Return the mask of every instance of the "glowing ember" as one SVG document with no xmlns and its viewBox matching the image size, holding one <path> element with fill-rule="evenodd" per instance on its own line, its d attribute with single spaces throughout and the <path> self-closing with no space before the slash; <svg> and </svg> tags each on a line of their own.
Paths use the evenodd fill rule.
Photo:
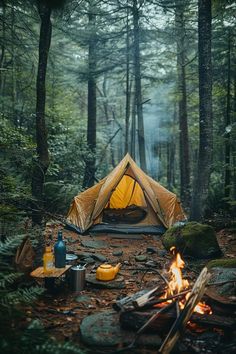
<svg viewBox="0 0 236 354">
<path fill-rule="evenodd" d="M 204 303 L 206 302 L 199 302 L 194 309 L 194 312 L 196 312 L 200 314 L 212 314 L 212 311 L 210 306 L 206 304 Z"/>
</svg>

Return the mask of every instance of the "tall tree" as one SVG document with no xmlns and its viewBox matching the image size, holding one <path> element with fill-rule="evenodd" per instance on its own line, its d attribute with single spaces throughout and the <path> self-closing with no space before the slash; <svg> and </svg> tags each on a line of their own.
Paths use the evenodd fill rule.
<svg viewBox="0 0 236 354">
<path fill-rule="evenodd" d="M 226 202 L 226 206 L 228 206 L 227 202 L 229 201 L 231 189 L 231 136 L 230 132 L 231 128 L 230 126 L 231 122 L 231 32 L 229 29 L 228 37 L 227 70 L 227 81 L 226 98 L 226 102 L 225 125 L 225 134 L 226 132 L 225 141 L 225 165 L 224 188 L 224 195 Z"/>
<path fill-rule="evenodd" d="M 212 102 L 212 73 L 211 50 L 211 23 L 212 19 L 211 8 L 211 0 L 198 0 L 198 42 L 199 64 L 199 151 L 198 156 L 197 169 L 194 181 L 193 191 L 190 215 L 190 219 L 195 220 L 199 220 L 203 218 L 206 207 L 206 200 L 208 196 L 209 184 L 211 172 L 213 141 L 213 137 Z"/>
<path fill-rule="evenodd" d="M 96 83 L 96 66 L 97 61 L 96 56 L 96 10 L 94 4 L 94 0 L 89 0 L 88 19 L 89 40 L 88 47 L 88 85 L 87 83 L 88 91 L 88 96 L 87 105 L 88 109 L 87 118 L 87 144 L 90 150 L 90 154 L 86 160 L 86 164 L 84 176 L 83 187 L 89 187 L 94 184 L 96 167 L 96 159 L 95 155 L 96 151 L 96 132 L 97 110 Z"/>
<path fill-rule="evenodd" d="M 234 99 L 233 108 L 233 123 L 234 127 L 232 136 L 232 140 L 234 140 L 235 142 L 236 136 L 236 56 L 235 54 L 234 60 L 234 64 L 233 83 L 233 101 Z M 236 150 L 235 143 L 232 147 L 233 163 L 233 199 L 236 200 Z"/>
<path fill-rule="evenodd" d="M 133 18 L 133 28 L 134 36 L 133 40 L 134 52 L 134 59 L 135 93 L 135 108 L 137 116 L 138 128 L 138 141 L 139 149 L 140 165 L 143 170 L 146 171 L 146 162 L 145 141 L 144 128 L 142 98 L 141 70 L 140 55 L 140 5 L 137 0 L 133 0 L 132 12 Z"/>
<path fill-rule="evenodd" d="M 34 223 L 40 224 L 42 221 L 43 196 L 45 175 L 49 166 L 50 161 L 48 148 L 47 131 L 45 117 L 46 95 L 46 78 L 48 59 L 51 41 L 52 31 L 51 17 L 52 9 L 62 5 L 64 1 L 60 0 L 52 0 L 48 1 L 44 0 L 37 0 L 37 7 L 41 22 L 40 27 L 39 45 L 38 66 L 36 88 L 36 132 L 37 156 L 34 162 L 33 166 L 31 188 L 32 186 L 32 194 L 36 202 L 33 207 L 32 219 Z"/>
<path fill-rule="evenodd" d="M 3 97 L 4 93 L 4 81 L 5 83 L 4 77 L 4 73 L 5 55 L 5 42 L 6 44 L 5 34 L 6 30 L 5 29 L 6 25 L 5 24 L 6 20 L 5 16 L 6 12 L 6 5 L 4 0 L 1 5 L 2 5 L 2 9 L 1 24 L 2 24 L 1 28 L 2 36 L 1 47 L 0 66 L 0 92 L 1 102 L 1 106 L 2 114 L 4 111 L 4 101 Z"/>
<path fill-rule="evenodd" d="M 127 6 L 126 23 L 126 97 L 125 118 L 125 153 L 127 153 L 130 151 L 129 146 L 129 129 L 130 111 L 131 95 L 130 74 L 130 36 L 129 15 L 129 9 Z"/>
<path fill-rule="evenodd" d="M 185 2 L 176 1 L 175 14 L 176 37 L 177 45 L 177 76 L 178 98 L 179 131 L 180 174 L 180 190 L 181 200 L 185 206 L 189 206 L 190 198 L 190 175 L 189 152 L 189 143 L 188 128 L 187 105 L 186 78 L 186 43 L 185 36 L 186 38 L 185 21 L 184 15 L 185 7 Z"/>
</svg>

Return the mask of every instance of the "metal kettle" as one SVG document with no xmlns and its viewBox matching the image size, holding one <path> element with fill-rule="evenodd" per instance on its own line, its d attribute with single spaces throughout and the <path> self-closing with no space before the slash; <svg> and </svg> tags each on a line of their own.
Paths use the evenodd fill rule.
<svg viewBox="0 0 236 354">
<path fill-rule="evenodd" d="M 115 266 L 113 266 L 109 264 L 103 264 L 98 267 L 96 271 L 96 279 L 98 280 L 105 281 L 109 281 L 114 279 L 120 268 L 121 264 L 122 263 L 119 263 Z"/>
</svg>

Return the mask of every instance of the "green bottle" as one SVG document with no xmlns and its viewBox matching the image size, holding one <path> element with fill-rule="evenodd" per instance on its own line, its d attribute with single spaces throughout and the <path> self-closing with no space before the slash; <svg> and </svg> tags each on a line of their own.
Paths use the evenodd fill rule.
<svg viewBox="0 0 236 354">
<path fill-rule="evenodd" d="M 58 232 L 58 239 L 54 247 L 55 266 L 57 268 L 64 268 L 66 264 L 66 246 L 64 240 L 63 242 L 62 232 L 60 229 Z"/>
</svg>

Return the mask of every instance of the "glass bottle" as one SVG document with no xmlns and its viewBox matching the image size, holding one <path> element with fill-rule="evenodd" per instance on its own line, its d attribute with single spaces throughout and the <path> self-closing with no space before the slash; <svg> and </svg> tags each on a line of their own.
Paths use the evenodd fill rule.
<svg viewBox="0 0 236 354">
<path fill-rule="evenodd" d="M 44 255 L 43 256 L 43 265 L 44 273 L 46 274 L 50 274 L 52 271 L 54 267 L 54 254 L 53 256 L 52 250 L 50 246 L 46 246 Z"/>
<path fill-rule="evenodd" d="M 66 263 L 66 248 L 65 243 L 63 240 L 62 236 L 62 232 L 60 229 L 58 232 L 58 239 L 54 247 L 55 265 L 56 268 L 64 268 Z"/>
</svg>

